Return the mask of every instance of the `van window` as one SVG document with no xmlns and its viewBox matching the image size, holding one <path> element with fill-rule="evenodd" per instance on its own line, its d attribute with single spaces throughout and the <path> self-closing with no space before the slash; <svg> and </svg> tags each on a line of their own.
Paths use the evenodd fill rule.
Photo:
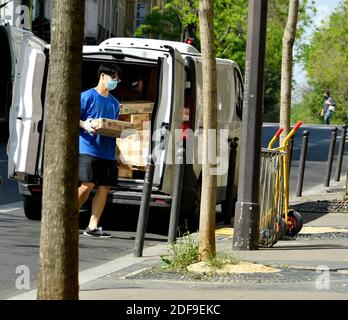
<svg viewBox="0 0 348 320">
<path fill-rule="evenodd" d="M 183 126 L 183 130 L 189 129 L 195 129 L 196 105 L 196 80 L 195 61 L 190 57 L 186 57 L 185 61 L 186 85 L 184 95 L 184 105 Z M 185 138 L 185 132 L 184 135 Z"/>
<path fill-rule="evenodd" d="M 217 66 L 217 115 L 218 125 L 224 127 L 226 123 L 232 123 L 233 119 L 235 100 L 235 79 L 233 73 L 233 65 L 229 64 L 222 63 L 218 63 Z"/>
</svg>

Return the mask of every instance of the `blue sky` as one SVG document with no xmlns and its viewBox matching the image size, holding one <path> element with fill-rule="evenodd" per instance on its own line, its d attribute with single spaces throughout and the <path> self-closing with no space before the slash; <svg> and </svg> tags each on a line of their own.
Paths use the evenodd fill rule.
<svg viewBox="0 0 348 320">
<path fill-rule="evenodd" d="M 315 17 L 314 18 L 314 27 L 307 31 L 309 37 L 313 31 L 316 27 L 320 26 L 327 16 L 329 16 L 335 9 L 341 1 L 339 0 L 316 0 L 314 1 L 316 9 L 317 7 L 317 12 Z M 295 65 L 294 70 L 294 75 L 295 79 L 299 86 L 304 86 L 306 83 L 306 76 L 300 65 Z"/>
</svg>

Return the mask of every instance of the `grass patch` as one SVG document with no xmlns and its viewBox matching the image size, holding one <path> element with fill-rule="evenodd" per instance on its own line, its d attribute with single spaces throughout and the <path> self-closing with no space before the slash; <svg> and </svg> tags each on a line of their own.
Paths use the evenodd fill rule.
<svg viewBox="0 0 348 320">
<path fill-rule="evenodd" d="M 188 272 L 186 268 L 190 265 L 200 262 L 199 245 L 199 241 L 193 235 L 187 234 L 176 242 L 172 244 L 167 254 L 161 255 L 161 265 L 160 267 L 162 271 Z M 240 263 L 241 260 L 239 256 L 235 255 L 235 253 L 220 252 L 213 256 L 207 261 L 208 266 L 213 269 L 221 269 L 224 265 L 231 264 L 235 265 Z"/>
<path fill-rule="evenodd" d="M 199 241 L 189 234 L 187 234 L 176 242 L 172 244 L 167 254 L 161 256 L 162 263 L 161 266 L 162 270 L 169 271 L 186 271 L 187 266 L 194 263 L 199 262 Z"/>
</svg>

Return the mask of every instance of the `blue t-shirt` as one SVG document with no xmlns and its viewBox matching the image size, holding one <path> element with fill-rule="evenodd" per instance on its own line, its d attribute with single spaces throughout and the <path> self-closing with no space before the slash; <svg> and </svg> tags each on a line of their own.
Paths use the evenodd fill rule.
<svg viewBox="0 0 348 320">
<path fill-rule="evenodd" d="M 113 96 L 111 94 L 107 97 L 101 95 L 94 88 L 81 93 L 81 107 L 80 118 L 83 122 L 91 118 L 93 119 L 104 118 L 116 120 L 118 119 L 120 109 L 120 105 L 117 99 Z M 115 138 L 98 135 L 91 135 L 80 128 L 79 148 L 80 154 L 87 154 L 99 158 L 109 160 L 116 160 L 115 150 L 116 152 L 116 140 Z"/>
</svg>

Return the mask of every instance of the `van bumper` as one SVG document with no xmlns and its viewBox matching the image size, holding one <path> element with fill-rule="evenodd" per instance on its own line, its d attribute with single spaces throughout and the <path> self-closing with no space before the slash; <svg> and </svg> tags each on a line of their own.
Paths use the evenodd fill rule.
<svg viewBox="0 0 348 320">
<path fill-rule="evenodd" d="M 134 191 L 114 190 L 110 190 L 108 198 L 109 203 L 117 204 L 132 205 L 136 205 L 140 206 L 142 198 L 142 191 Z M 149 205 L 152 207 L 171 208 L 172 198 L 171 196 L 160 194 L 156 194 L 152 193 L 150 197 L 150 201 Z"/>
<path fill-rule="evenodd" d="M 112 189 L 109 193 L 107 201 L 112 204 L 135 205 L 140 206 L 142 198 L 142 191 L 136 191 L 114 190 Z M 30 196 L 38 200 L 40 200 L 42 196 L 42 186 L 40 185 L 27 184 L 19 183 L 18 186 L 19 190 L 19 194 L 23 196 Z M 171 207 L 172 197 L 165 195 L 152 193 L 150 199 L 150 206 L 154 207 L 169 208 Z M 92 200 L 97 190 L 93 190 L 88 200 Z"/>
</svg>

